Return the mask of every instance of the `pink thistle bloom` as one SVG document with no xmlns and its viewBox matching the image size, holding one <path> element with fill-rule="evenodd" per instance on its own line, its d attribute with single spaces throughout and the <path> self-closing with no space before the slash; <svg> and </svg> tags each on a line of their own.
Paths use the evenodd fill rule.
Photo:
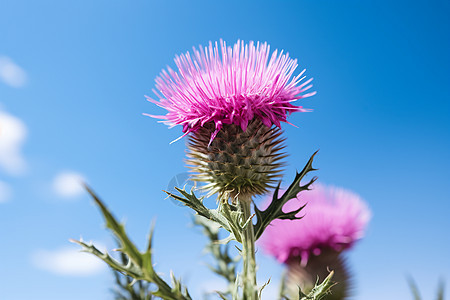
<svg viewBox="0 0 450 300">
<path fill-rule="evenodd" d="M 302 265 L 306 266 L 309 258 L 313 255 L 317 256 L 325 252 L 334 251 L 338 253 L 349 248 L 359 239 L 363 237 L 365 229 L 371 217 L 371 213 L 366 204 L 358 195 L 344 189 L 335 187 L 326 187 L 317 183 L 312 190 L 302 192 L 297 199 L 290 200 L 283 208 L 290 211 L 306 203 L 305 207 L 301 212 L 305 216 L 300 220 L 275 220 L 266 229 L 262 237 L 262 245 L 267 252 L 276 257 L 278 261 L 285 263 L 299 258 Z"/>
<path fill-rule="evenodd" d="M 214 45 L 210 42 L 208 47 L 193 48 L 193 54 L 187 53 L 175 57 L 175 62 L 179 72 L 176 72 L 169 67 L 161 72 L 160 76 L 156 78 L 156 90 L 152 91 L 158 96 L 159 101 L 146 97 L 150 101 L 167 110 L 167 114 L 163 116 L 148 115 L 162 120 L 170 126 L 182 125 L 184 136 L 191 132 L 195 132 L 209 122 L 214 122 L 215 128 L 211 135 L 211 142 L 221 129 L 223 124 L 234 124 L 240 126 L 244 132 L 249 122 L 256 118 L 260 119 L 267 127 L 275 126 L 280 127 L 280 122 L 285 122 L 288 114 L 298 111 L 302 112 L 307 111 L 300 106 L 294 106 L 292 102 L 315 94 L 315 92 L 301 94 L 310 89 L 312 78 L 303 82 L 305 70 L 291 79 L 297 66 L 297 61 L 290 58 L 287 53 L 275 51 L 270 55 L 270 46 L 266 43 L 255 43 L 244 44 L 243 40 L 235 43 L 233 47 L 227 46 L 221 39 L 219 47 L 217 41 Z"/>
</svg>

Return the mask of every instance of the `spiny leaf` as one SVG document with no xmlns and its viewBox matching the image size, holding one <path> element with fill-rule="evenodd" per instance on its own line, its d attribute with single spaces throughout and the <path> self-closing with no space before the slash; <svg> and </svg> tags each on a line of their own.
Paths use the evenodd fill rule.
<svg viewBox="0 0 450 300">
<path fill-rule="evenodd" d="M 224 228 L 226 229 L 231 233 L 235 240 L 236 240 L 241 243 L 242 241 L 241 234 L 242 236 L 243 229 L 242 231 L 241 221 L 243 214 L 243 212 L 239 209 L 232 210 L 230 204 L 226 203 L 222 203 L 219 207 L 219 212 L 224 216 L 227 221 L 228 227 L 230 229 Z"/>
<path fill-rule="evenodd" d="M 101 259 L 106 263 L 112 268 L 116 270 L 125 275 L 127 275 L 137 279 L 143 279 L 143 274 L 141 270 L 138 266 L 131 262 L 124 264 L 119 262 L 113 258 L 106 252 L 104 253 L 99 250 L 92 244 L 88 244 L 81 240 L 70 239 L 70 241 L 77 244 L 81 246 L 83 252 L 91 253 Z"/>
<path fill-rule="evenodd" d="M 125 231 L 124 225 L 117 222 L 113 215 L 109 211 L 103 203 L 97 196 L 90 187 L 85 184 L 85 188 L 92 197 L 98 207 L 99 207 L 106 222 L 106 227 L 112 231 L 115 236 L 119 239 L 121 248 L 119 250 L 124 253 L 126 253 L 133 262 L 138 266 L 142 265 L 142 260 L 140 252 L 128 237 Z"/>
<path fill-rule="evenodd" d="M 285 204 L 290 200 L 296 197 L 302 191 L 309 190 L 311 184 L 318 179 L 314 176 L 308 183 L 302 186 L 300 183 L 307 173 L 317 170 L 312 167 L 313 160 L 318 151 L 316 151 L 311 157 L 306 165 L 300 173 L 297 173 L 293 182 L 280 198 L 278 198 L 280 183 L 279 183 L 274 192 L 272 200 L 268 207 L 263 211 L 259 210 L 255 205 L 255 213 L 257 217 L 257 221 L 255 225 L 255 238 L 258 239 L 262 234 L 266 227 L 275 219 L 288 219 L 292 220 L 302 218 L 295 216 L 305 207 L 303 206 L 298 209 L 285 213 L 282 209 Z"/>
<path fill-rule="evenodd" d="M 210 219 L 210 214 L 209 209 L 204 206 L 203 201 L 204 197 L 197 198 L 192 189 L 190 193 L 188 193 L 183 189 L 181 189 L 177 187 L 175 187 L 175 188 L 178 192 L 184 196 L 184 198 L 170 192 L 166 191 L 163 191 L 166 193 L 171 197 L 178 201 L 182 202 L 182 204 L 191 208 L 194 210 L 200 215 L 209 219 Z"/>
<path fill-rule="evenodd" d="M 196 211 L 198 215 L 215 222 L 232 234 L 230 237 L 241 243 L 241 238 L 242 226 L 240 225 L 242 213 L 238 210 L 232 208 L 230 204 L 226 203 L 221 203 L 218 209 L 210 209 L 206 207 L 203 203 L 204 197 L 197 198 L 192 189 L 190 193 L 188 193 L 182 189 L 175 187 L 175 188 L 183 197 L 174 194 L 169 192 L 165 191 L 169 196 L 183 203 L 184 205 L 189 207 Z"/>
<path fill-rule="evenodd" d="M 200 215 L 210 220 L 212 220 L 218 223 L 227 230 L 230 231 L 228 223 L 224 217 L 215 209 L 208 209 L 205 205 L 204 207 L 203 201 L 204 197 L 197 198 L 192 189 L 190 193 L 188 193 L 184 190 L 176 187 L 175 188 L 183 197 L 181 197 L 172 193 L 165 191 L 169 196 L 181 202 L 186 206 L 190 207 Z"/>
<path fill-rule="evenodd" d="M 114 300 L 150 300 L 155 298 L 151 294 L 150 283 L 141 280 L 137 281 L 129 276 L 123 275 L 119 272 L 114 270 L 113 274 L 114 274 L 116 285 L 114 289 L 112 289 L 114 296 Z M 128 259 L 126 255 L 120 252 L 120 262 L 125 265 L 128 263 Z"/>
<path fill-rule="evenodd" d="M 93 198 L 96 204 L 100 209 L 103 216 L 106 222 L 106 227 L 112 231 L 120 246 L 119 251 L 128 257 L 127 264 L 119 262 L 111 257 L 107 252 L 103 253 L 97 249 L 94 245 L 87 244 L 82 241 L 71 240 L 83 247 L 83 250 L 92 254 L 98 257 L 108 264 L 111 268 L 131 277 L 136 280 L 143 280 L 155 284 L 157 288 L 152 294 L 163 299 L 170 300 L 192 300 L 186 289 L 182 287 L 181 283 L 173 277 L 173 287 L 171 287 L 157 274 L 153 268 L 152 257 L 152 242 L 153 228 L 149 235 L 148 246 L 145 253 L 141 253 L 131 241 L 128 236 L 123 225 L 118 222 L 99 198 L 87 185 L 84 185 Z"/>
<path fill-rule="evenodd" d="M 303 294 L 300 289 L 299 292 L 299 299 L 302 300 L 321 300 L 326 294 L 330 293 L 330 291 L 331 287 L 335 285 L 331 280 L 334 274 L 334 271 L 331 271 L 328 276 L 324 279 L 322 283 L 319 285 L 316 284 L 315 286 L 308 295 Z"/>
</svg>

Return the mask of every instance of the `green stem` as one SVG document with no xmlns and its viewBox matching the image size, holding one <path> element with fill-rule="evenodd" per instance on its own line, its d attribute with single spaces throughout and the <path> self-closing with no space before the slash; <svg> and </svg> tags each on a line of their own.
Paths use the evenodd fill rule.
<svg viewBox="0 0 450 300">
<path fill-rule="evenodd" d="M 256 271 L 255 248 L 255 239 L 253 226 L 253 222 L 251 220 L 247 225 L 243 232 L 242 241 L 243 273 L 242 279 L 243 281 L 243 292 L 245 300 L 257 300 L 258 298 L 257 294 Z M 244 223 L 251 217 L 251 196 L 245 195 L 238 195 L 238 203 L 243 212 Z"/>
</svg>

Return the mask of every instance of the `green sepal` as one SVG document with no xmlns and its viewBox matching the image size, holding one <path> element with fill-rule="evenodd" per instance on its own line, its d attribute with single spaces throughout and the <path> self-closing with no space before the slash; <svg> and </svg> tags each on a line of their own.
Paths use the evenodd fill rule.
<svg viewBox="0 0 450 300">
<path fill-rule="evenodd" d="M 153 267 L 152 256 L 152 248 L 153 226 L 149 235 L 147 248 L 145 252 L 141 253 L 128 237 L 123 224 L 119 223 L 95 193 L 85 184 L 86 189 L 93 198 L 95 203 L 99 208 L 106 222 L 106 227 L 111 230 L 114 236 L 118 241 L 120 247 L 116 250 L 126 255 L 128 259 L 126 264 L 120 262 L 113 258 L 106 252 L 104 253 L 100 251 L 92 244 L 87 244 L 81 240 L 80 241 L 72 240 L 71 241 L 80 245 L 83 251 L 93 254 L 101 259 L 113 269 L 133 278 L 135 280 L 143 280 L 155 284 L 157 290 L 151 293 L 157 297 L 168 300 L 192 300 L 186 288 L 182 286 L 179 280 L 172 276 L 172 287 L 163 280 L 156 272 Z"/>
<path fill-rule="evenodd" d="M 266 227 L 275 219 L 287 219 L 291 220 L 300 219 L 302 218 L 296 216 L 305 206 L 305 205 L 295 210 L 288 212 L 283 212 L 282 208 L 290 199 L 296 198 L 298 193 L 310 189 L 310 185 L 317 180 L 317 177 L 313 177 L 308 183 L 302 186 L 301 181 L 307 173 L 317 170 L 312 167 L 313 160 L 318 151 L 316 151 L 311 157 L 306 165 L 300 173 L 297 173 L 293 182 L 280 198 L 278 198 L 280 183 L 279 183 L 274 192 L 272 200 L 269 206 L 263 211 L 259 210 L 255 204 L 255 213 L 257 217 L 257 221 L 255 225 L 255 239 L 258 239 L 262 234 Z"/>
</svg>

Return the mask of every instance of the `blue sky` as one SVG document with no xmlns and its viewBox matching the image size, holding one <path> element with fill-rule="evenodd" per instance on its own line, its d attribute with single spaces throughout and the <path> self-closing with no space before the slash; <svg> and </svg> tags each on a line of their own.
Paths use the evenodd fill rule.
<svg viewBox="0 0 450 300">
<path fill-rule="evenodd" d="M 180 135 L 181 128 L 169 129 L 141 113 L 162 114 L 162 110 L 144 99 L 144 95 L 151 95 L 155 77 L 168 65 L 173 66 L 174 55 L 222 38 L 230 45 L 238 39 L 268 42 L 272 47 L 288 51 L 314 80 L 317 95 L 300 103 L 315 112 L 293 114 L 289 120 L 300 128 L 284 125 L 289 155 L 284 182 L 289 182 L 316 149 L 320 149 L 316 162 L 320 182 L 350 189 L 362 196 L 372 209 L 373 217 L 366 236 L 348 255 L 355 277 L 355 299 L 411 299 L 405 278 L 409 274 L 415 278 L 425 298 L 431 299 L 442 276 L 450 288 L 450 236 L 450 191 L 448 183 L 450 172 L 450 70 L 450 5 L 445 1 L 188 1 L 39 1 L 3 0 L 0 7 L 0 126 L 10 129 L 10 136 L 0 131 L 0 299 L 111 299 L 112 275 L 100 263 L 79 261 L 73 253 L 78 248 L 67 240 L 80 237 L 100 243 L 111 249 L 114 245 L 89 197 L 70 182 L 72 176 L 84 178 L 108 204 L 117 216 L 126 221 L 130 236 L 142 247 L 151 222 L 156 219 L 155 248 L 156 269 L 167 275 L 171 269 L 187 283 L 198 299 L 202 288 L 218 284 L 202 262 L 209 259 L 200 254 L 205 241 L 198 230 L 191 227 L 191 212 L 167 200 L 162 192 L 174 176 L 184 173 L 185 141 L 168 144 Z M 277 290 L 276 282 L 282 269 L 274 260 L 258 253 L 262 280 L 272 277 L 272 289 Z"/>
</svg>

